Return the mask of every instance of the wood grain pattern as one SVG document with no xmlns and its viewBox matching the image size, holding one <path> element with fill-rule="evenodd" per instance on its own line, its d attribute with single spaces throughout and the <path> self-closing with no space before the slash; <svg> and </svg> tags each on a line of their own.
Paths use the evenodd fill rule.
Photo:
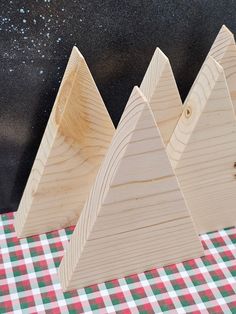
<svg viewBox="0 0 236 314">
<path fill-rule="evenodd" d="M 209 53 L 210 57 L 211 56 L 223 67 L 226 79 L 234 109 L 236 113 L 236 49 L 235 40 L 233 35 L 226 26 L 223 26 L 220 31 Z"/>
<path fill-rule="evenodd" d="M 84 59 L 76 47 L 74 47 L 60 88 L 41 143 L 34 163 L 15 219 L 15 227 L 18 237 L 22 237 L 45 232 L 65 227 L 76 223 L 89 193 L 92 183 L 96 176 L 98 169 L 110 143 L 115 129 Z"/>
<path fill-rule="evenodd" d="M 157 124 L 160 130 L 164 143 L 166 144 L 168 143 L 183 109 L 182 103 L 176 83 L 169 60 L 161 50 L 158 47 L 155 51 L 142 82 L 140 88 L 143 93 L 146 97 L 150 105 L 154 115 Z"/>
<path fill-rule="evenodd" d="M 219 62 L 221 60 L 228 48 L 228 46 L 234 45 L 235 43 L 235 41 L 233 33 L 224 25 L 223 25 L 220 30 L 213 44 L 212 45 L 207 57 L 211 56 L 212 57 Z"/>
<path fill-rule="evenodd" d="M 212 57 L 208 57 L 202 68 L 192 89 L 188 97 L 184 111 L 178 123 L 167 147 L 167 152 L 177 176 L 186 201 L 190 210 L 199 233 L 207 232 L 235 225 L 236 223 L 236 171 L 235 167 L 236 157 L 236 123 L 233 106 L 227 86 L 226 80 L 223 69 Z"/>
<path fill-rule="evenodd" d="M 231 96 L 233 102 L 234 108 L 236 105 L 236 97 L 235 93 L 236 85 L 235 71 L 236 73 L 235 51 L 236 49 L 234 36 L 230 30 L 224 25 L 223 25 L 220 30 L 214 41 L 204 62 L 202 67 L 206 61 L 210 56 L 214 58 L 223 68 L 225 72 L 226 79 Z M 196 82 L 198 81 L 198 74 L 185 101 L 184 103 L 184 107 L 189 103 L 188 98 L 192 91 Z M 198 72 L 201 73 L 201 70 Z"/>
<path fill-rule="evenodd" d="M 73 234 L 69 245 L 59 268 L 59 276 L 64 290 L 69 290 L 143 271 L 155 267 L 178 262 L 203 255 L 202 247 L 195 230 L 177 181 L 166 153 L 164 144 L 150 108 L 139 89 L 135 87 L 126 107 L 111 144 Z"/>
</svg>

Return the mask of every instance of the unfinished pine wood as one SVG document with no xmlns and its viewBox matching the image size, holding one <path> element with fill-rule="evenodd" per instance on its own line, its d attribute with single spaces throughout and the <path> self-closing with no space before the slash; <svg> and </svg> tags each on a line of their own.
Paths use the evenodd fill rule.
<svg viewBox="0 0 236 314">
<path fill-rule="evenodd" d="M 236 154 L 236 122 L 232 103 L 228 89 L 223 69 L 212 57 L 208 57 L 198 76 L 198 77 L 190 93 L 183 113 L 178 123 L 167 147 L 167 152 L 178 179 L 185 198 L 199 233 L 212 231 L 235 225 L 236 223 Z"/>
<path fill-rule="evenodd" d="M 234 107 L 234 111 L 236 112 L 236 49 L 235 40 L 233 35 L 226 26 L 222 26 L 222 27 L 209 53 L 210 57 L 211 56 L 223 67 L 232 102 Z"/>
<path fill-rule="evenodd" d="M 236 45 L 234 44 L 233 44 L 228 46 L 228 48 L 223 56 L 219 61 L 219 64 L 223 67 L 226 78 L 227 83 L 232 102 L 233 104 L 235 114 L 236 112 Z"/>
<path fill-rule="evenodd" d="M 156 125 L 154 117 L 148 104 L 136 86 L 129 100 L 107 154 L 73 234 L 69 245 L 59 268 L 59 275 L 62 286 L 65 291 L 116 278 L 161 266 L 197 257 L 203 254 L 202 247 L 195 230 L 177 181 L 166 153 L 164 144 Z"/>
<path fill-rule="evenodd" d="M 235 75 L 236 69 L 236 49 L 234 36 L 230 30 L 224 25 L 223 25 L 220 30 L 214 41 L 206 58 L 206 61 L 209 56 L 214 58 L 223 68 L 225 72 L 226 79 L 232 100 L 235 109 L 236 107 L 236 73 Z M 187 97 L 184 103 L 184 108 L 188 103 L 188 95 Z M 191 89 L 194 88 L 195 83 L 198 79 L 198 75 L 195 80 Z M 189 95 L 191 95 L 191 91 L 190 89 Z"/>
<path fill-rule="evenodd" d="M 183 106 L 172 70 L 169 60 L 161 50 L 158 47 L 155 51 L 142 82 L 140 88 L 143 93 L 146 97 L 151 107 L 157 124 L 160 130 L 164 143 L 166 144 L 168 143 L 180 116 L 181 115 Z"/>
<path fill-rule="evenodd" d="M 76 47 L 74 47 L 60 88 L 41 143 L 15 218 L 15 227 L 18 237 L 23 237 L 38 234 L 76 224 L 100 165 L 109 145 L 114 132 L 114 127 L 90 72 L 84 59 Z"/>
<path fill-rule="evenodd" d="M 235 45 L 235 41 L 234 36 L 230 30 L 224 25 L 223 25 L 220 30 L 213 44 L 212 45 L 207 57 L 211 56 L 212 57 L 219 62 L 222 58 L 230 45 Z"/>
</svg>

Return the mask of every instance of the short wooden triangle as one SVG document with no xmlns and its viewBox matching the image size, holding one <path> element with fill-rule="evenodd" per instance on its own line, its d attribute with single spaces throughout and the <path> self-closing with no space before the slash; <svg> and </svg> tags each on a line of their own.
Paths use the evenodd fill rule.
<svg viewBox="0 0 236 314">
<path fill-rule="evenodd" d="M 176 83 L 169 60 L 161 50 L 158 47 L 155 51 L 142 82 L 140 88 L 143 93 L 146 97 L 151 107 L 157 124 L 160 130 L 164 143 L 166 144 L 168 143 L 183 109 L 182 103 Z"/>
<path fill-rule="evenodd" d="M 178 179 L 185 198 L 199 233 L 209 232 L 231 226 L 236 224 L 236 167 L 236 122 L 233 107 L 229 93 L 223 69 L 212 57 L 208 57 L 202 68 L 194 85 L 190 93 L 183 113 L 167 147 L 167 152 Z"/>
<path fill-rule="evenodd" d="M 109 145 L 114 132 L 114 127 L 90 72 L 84 59 L 76 47 L 74 47 L 60 88 L 41 143 L 15 218 L 15 228 L 18 237 L 22 237 L 42 233 L 75 224 L 84 205 L 100 165 Z"/>
<path fill-rule="evenodd" d="M 92 190 L 78 222 L 59 268 L 59 275 L 63 289 L 68 290 L 82 287 L 150 269 L 200 256 L 204 253 L 191 218 L 165 150 L 164 144 L 149 105 L 136 86 L 129 100 L 104 161 L 101 167 Z"/>
</svg>

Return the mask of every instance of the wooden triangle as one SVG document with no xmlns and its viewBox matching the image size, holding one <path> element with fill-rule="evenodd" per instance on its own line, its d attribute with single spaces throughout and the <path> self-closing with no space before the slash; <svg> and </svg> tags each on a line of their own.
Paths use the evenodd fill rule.
<svg viewBox="0 0 236 314">
<path fill-rule="evenodd" d="M 69 245 L 59 268 L 59 275 L 64 291 L 82 287 L 150 269 L 200 256 L 203 254 L 203 249 L 194 229 L 193 223 L 166 153 L 164 145 L 150 108 L 139 89 L 135 87 L 126 107 L 111 144 L 73 234 Z"/>
<path fill-rule="evenodd" d="M 236 47 L 234 37 L 232 33 L 224 26 L 223 26 L 216 39 L 209 53 L 210 56 L 214 57 L 215 60 L 223 67 L 226 79 L 234 109 L 236 113 Z"/>
<path fill-rule="evenodd" d="M 220 30 L 214 41 L 206 58 L 202 66 L 203 67 L 206 61 L 210 56 L 214 58 L 218 63 L 223 66 L 224 70 L 225 70 L 223 63 L 227 67 L 228 67 L 227 63 L 229 62 L 229 58 L 227 56 L 227 51 L 230 50 L 232 55 L 232 50 L 234 50 L 233 46 L 235 46 L 235 43 L 234 36 L 230 30 L 224 25 L 223 25 Z M 186 99 L 185 98 L 184 106 L 184 108 L 189 101 L 188 98 L 191 94 L 195 84 L 198 80 L 198 76 L 201 71 L 202 70 L 200 70 L 194 82 Z M 228 85 L 231 87 L 232 85 L 234 91 L 235 87 L 233 87 L 233 84 Z M 232 65 L 233 61 L 230 60 L 230 64 Z M 228 74 L 232 75 L 232 71 Z M 228 78 L 229 79 L 229 75 L 226 75 Z M 229 83 L 228 80 L 227 83 Z"/>
<path fill-rule="evenodd" d="M 233 33 L 224 25 L 223 25 L 220 30 L 213 44 L 212 45 L 210 50 L 208 54 L 208 58 L 210 56 L 214 58 L 215 60 L 219 62 L 223 57 L 229 46 L 235 45 L 235 41 Z"/>
<path fill-rule="evenodd" d="M 140 88 L 143 93 L 146 97 L 151 107 L 157 124 L 160 130 L 165 145 L 168 143 L 183 109 L 182 103 L 176 83 L 169 60 L 161 50 L 158 47 L 155 51 L 142 82 Z"/>
<path fill-rule="evenodd" d="M 74 47 L 60 88 L 33 166 L 18 209 L 15 220 L 15 228 L 18 237 L 22 237 L 46 232 L 68 226 L 76 223 L 86 200 L 100 165 L 109 145 L 114 132 L 114 127 L 90 72 L 84 59 L 76 47 Z"/>
<path fill-rule="evenodd" d="M 199 233 L 209 232 L 231 226 L 236 224 L 236 176 L 235 162 L 236 160 L 236 122 L 233 107 L 229 93 L 223 69 L 213 58 L 208 57 L 200 72 L 196 81 L 190 93 L 183 113 L 167 147 L 167 152 L 177 176 L 182 190 L 196 225 Z"/>
</svg>

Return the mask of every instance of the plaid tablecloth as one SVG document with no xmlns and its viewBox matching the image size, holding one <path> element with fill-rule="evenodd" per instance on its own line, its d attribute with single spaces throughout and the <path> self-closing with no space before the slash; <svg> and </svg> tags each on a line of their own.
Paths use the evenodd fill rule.
<svg viewBox="0 0 236 314">
<path fill-rule="evenodd" d="M 80 290 L 63 293 L 60 286 L 56 270 L 62 257 L 64 248 L 73 231 L 73 227 L 49 233 L 20 240 L 18 240 L 14 231 L 13 222 L 13 213 L 0 215 L 0 313 L 46 313 L 51 314 L 64 313 L 93 313 L 97 314 L 114 313 L 124 314 L 137 313 L 147 314 L 156 313 L 236 313 L 236 228 L 230 228 L 218 232 L 202 235 L 201 239 L 205 249 L 205 257 L 196 259 L 163 268 L 154 269 L 150 271 L 86 288 Z"/>
</svg>

